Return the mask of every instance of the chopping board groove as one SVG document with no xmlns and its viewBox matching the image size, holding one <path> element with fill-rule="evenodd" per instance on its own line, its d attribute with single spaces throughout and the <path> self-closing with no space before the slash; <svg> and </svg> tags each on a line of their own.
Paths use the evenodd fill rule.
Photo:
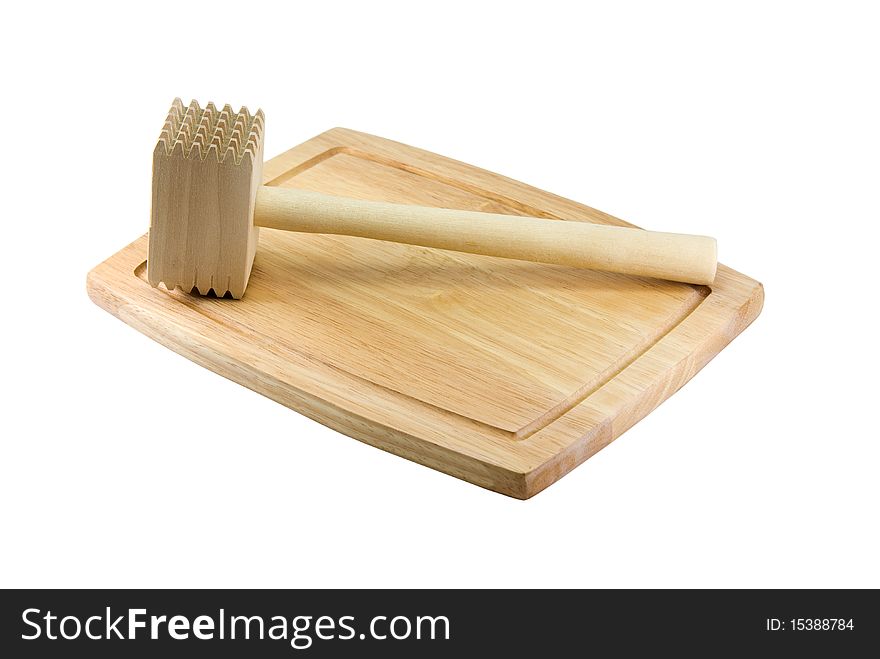
<svg viewBox="0 0 880 659">
<path fill-rule="evenodd" d="M 95 268 L 88 277 L 89 294 L 96 303 L 156 340 L 211 369 L 357 439 L 488 488 L 523 499 L 533 495 L 588 458 L 675 392 L 758 315 L 764 298 L 761 284 L 722 265 L 712 288 L 340 236 L 298 234 L 262 229 L 248 292 L 242 300 L 214 299 L 149 286 L 146 279 L 146 235 Z M 630 226 L 610 215 L 471 166 L 384 139 L 345 129 L 332 129 L 264 164 L 264 184 L 377 200 Z"/>
</svg>

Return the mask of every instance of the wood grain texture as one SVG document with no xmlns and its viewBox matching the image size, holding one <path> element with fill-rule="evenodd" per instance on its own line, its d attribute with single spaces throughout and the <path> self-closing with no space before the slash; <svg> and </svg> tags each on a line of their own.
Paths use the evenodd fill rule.
<svg viewBox="0 0 880 659">
<path fill-rule="evenodd" d="M 560 478 L 633 425 L 683 385 L 760 313 L 764 291 L 759 283 L 720 264 L 712 288 L 334 235 L 292 233 L 263 229 L 247 294 L 242 300 L 220 300 L 152 287 L 145 281 L 146 235 L 91 271 L 87 290 L 97 304 L 161 343 L 211 369 L 346 434 L 396 454 L 512 497 L 528 498 Z M 263 164 L 264 184 L 375 200 L 628 226 L 612 216 L 483 170 L 404 145 L 345 129 L 333 129 Z"/>
</svg>

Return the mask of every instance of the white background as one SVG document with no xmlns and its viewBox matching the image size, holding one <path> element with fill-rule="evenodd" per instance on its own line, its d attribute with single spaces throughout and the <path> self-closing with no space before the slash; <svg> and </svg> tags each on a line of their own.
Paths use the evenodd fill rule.
<svg viewBox="0 0 880 659">
<path fill-rule="evenodd" d="M 420 3 L 240 3 L 193 3 L 4 4 L 1 91 L 5 112 L 2 169 L 2 452 L 0 464 L 0 586 L 340 587 L 345 586 L 747 587 L 878 587 L 878 386 L 876 260 L 880 214 L 880 24 L 869 3 L 739 2 L 724 10 L 705 3 L 453 3 Z M 767 305 L 757 321 L 680 392 L 606 449 L 531 501 L 506 498 L 351 440 L 179 357 L 92 305 L 85 292 L 86 271 L 143 233 L 148 225 L 151 151 L 172 97 L 260 106 L 267 111 L 267 158 L 336 125 L 370 132 L 481 166 L 610 212 L 647 228 L 715 235 L 723 262 L 764 282 Z"/>
</svg>

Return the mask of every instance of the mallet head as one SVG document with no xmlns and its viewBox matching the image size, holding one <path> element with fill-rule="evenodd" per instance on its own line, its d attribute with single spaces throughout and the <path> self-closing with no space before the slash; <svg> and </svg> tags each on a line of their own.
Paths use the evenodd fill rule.
<svg viewBox="0 0 880 659">
<path fill-rule="evenodd" d="M 186 108 L 179 99 L 175 99 L 162 130 L 153 155 L 152 205 L 147 270 L 149 283 L 157 287 L 161 281 L 169 290 L 177 287 L 207 295 L 211 290 L 218 296 L 230 295 L 237 299 L 243 295 L 250 275 L 258 239 L 258 228 L 254 226 L 253 216 L 256 193 L 262 181 L 264 115 L 261 110 L 252 116 L 245 107 L 235 113 L 228 105 L 219 111 L 211 102 L 202 110 L 195 100 Z"/>
</svg>

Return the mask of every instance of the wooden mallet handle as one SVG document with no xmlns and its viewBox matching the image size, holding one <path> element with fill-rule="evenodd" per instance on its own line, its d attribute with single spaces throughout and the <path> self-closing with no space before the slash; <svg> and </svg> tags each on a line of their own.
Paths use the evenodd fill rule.
<svg viewBox="0 0 880 659">
<path fill-rule="evenodd" d="M 666 233 L 572 221 L 565 221 L 359 200 L 300 190 L 261 186 L 257 191 L 254 212 L 254 225 L 297 232 L 347 235 L 455 251 L 577 267 L 698 284 L 711 284 L 714 280 L 717 264 L 716 239 L 705 236 Z"/>
</svg>

